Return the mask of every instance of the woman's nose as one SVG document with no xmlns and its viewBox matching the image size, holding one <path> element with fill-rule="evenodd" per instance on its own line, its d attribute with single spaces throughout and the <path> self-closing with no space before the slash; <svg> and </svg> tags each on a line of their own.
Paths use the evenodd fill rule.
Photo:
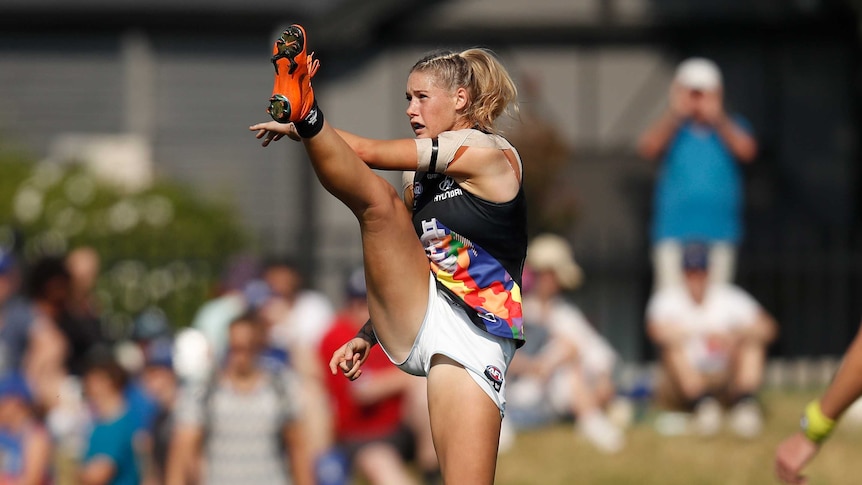
<svg viewBox="0 0 862 485">
<path fill-rule="evenodd" d="M 406 109 L 406 113 L 408 117 L 411 117 L 415 115 L 418 115 L 417 105 L 417 101 L 413 100 L 411 100 L 408 104 Z"/>
</svg>

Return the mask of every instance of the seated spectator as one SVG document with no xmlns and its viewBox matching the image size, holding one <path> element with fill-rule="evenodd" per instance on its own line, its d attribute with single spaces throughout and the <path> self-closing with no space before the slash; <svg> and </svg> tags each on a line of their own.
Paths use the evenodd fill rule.
<svg viewBox="0 0 862 485">
<path fill-rule="evenodd" d="M 621 430 L 606 417 L 605 411 L 616 395 L 613 372 L 617 357 L 612 348 L 591 325 L 580 310 L 565 298 L 564 292 L 576 289 L 581 283 L 582 273 L 572 256 L 568 242 L 559 236 L 544 234 L 535 238 L 528 246 L 527 267 L 533 281 L 525 288 L 524 309 L 525 333 L 529 336 L 526 345 L 516 353 L 509 370 L 507 415 L 518 425 L 537 424 L 574 415 L 578 431 L 601 451 L 611 453 L 619 451 L 624 445 L 624 436 Z"/>
<path fill-rule="evenodd" d="M 774 321 L 752 297 L 739 287 L 724 283 L 711 283 L 708 279 L 708 247 L 701 244 L 690 244 L 685 247 L 683 261 L 684 285 L 666 288 L 654 294 L 647 307 L 647 334 L 659 350 L 665 378 L 659 387 L 659 398 L 663 405 L 695 412 L 694 421 L 696 432 L 711 436 L 719 431 L 722 418 L 722 406 L 731 408 L 729 423 L 734 432 L 744 437 L 754 437 L 762 430 L 762 413 L 755 396 L 761 386 L 767 345 L 775 338 L 777 331 Z"/>
<path fill-rule="evenodd" d="M 123 394 L 129 380 L 126 371 L 112 359 L 100 358 L 88 366 L 83 378 L 85 394 L 94 414 L 94 424 L 78 475 L 78 483 L 85 485 L 132 485 L 139 484 L 141 480 L 137 462 L 136 441 L 138 420 L 127 404 Z"/>
<path fill-rule="evenodd" d="M 326 375 L 326 387 L 335 416 L 334 431 L 336 448 L 347 456 L 348 467 L 370 484 L 407 484 L 416 483 L 405 462 L 413 456 L 416 447 L 414 432 L 407 425 L 409 411 L 407 407 L 411 393 L 417 386 L 424 387 L 424 381 L 401 371 L 392 364 L 379 346 L 373 347 L 362 369 L 362 378 L 352 382 L 339 373 L 333 374 L 327 370 L 333 353 L 357 334 L 369 319 L 369 313 L 364 275 L 361 268 L 351 273 L 347 281 L 344 307 L 322 339 L 319 349 L 320 364 Z M 419 464 L 425 477 L 432 481 L 440 473 L 435 457 Z M 434 455 L 428 425 L 427 444 Z M 423 413 L 427 415 L 427 404 Z"/>
<path fill-rule="evenodd" d="M 288 484 L 306 485 L 313 483 L 310 461 L 300 429 L 298 386 L 286 371 L 275 373 L 263 366 L 260 357 L 263 344 L 262 325 L 253 315 L 244 315 L 233 321 L 228 328 L 227 357 L 223 368 L 217 370 L 209 380 L 199 385 L 193 384 L 182 390 L 174 412 L 174 430 L 168 459 L 166 484 L 173 485 L 197 483 L 202 475 L 208 484 Z M 202 460 L 203 470 L 198 469 Z"/>
<path fill-rule="evenodd" d="M 0 484 L 42 484 L 49 483 L 52 446 L 49 434 L 43 425 L 37 418 L 34 411 L 32 397 L 28 385 L 20 373 L 9 373 L 0 379 Z"/>
</svg>

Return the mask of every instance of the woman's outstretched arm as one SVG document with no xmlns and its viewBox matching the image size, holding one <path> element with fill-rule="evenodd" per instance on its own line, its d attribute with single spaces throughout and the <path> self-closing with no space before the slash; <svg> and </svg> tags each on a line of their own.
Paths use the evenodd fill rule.
<svg viewBox="0 0 862 485">
<path fill-rule="evenodd" d="M 388 170 L 415 170 L 417 163 L 416 145 L 413 139 L 381 140 L 362 137 L 336 128 L 337 133 L 366 164 L 375 169 Z M 270 121 L 249 126 L 250 131 L 257 131 L 255 137 L 262 140 L 262 146 L 267 147 L 271 143 L 279 140 L 286 136 L 296 141 L 301 141 L 292 123 L 281 123 L 274 121 Z"/>
</svg>

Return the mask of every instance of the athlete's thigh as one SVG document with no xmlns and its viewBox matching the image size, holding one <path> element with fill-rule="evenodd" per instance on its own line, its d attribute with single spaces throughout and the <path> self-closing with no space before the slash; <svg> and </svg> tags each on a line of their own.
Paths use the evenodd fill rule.
<svg viewBox="0 0 862 485">
<path fill-rule="evenodd" d="M 425 315 L 429 296 L 429 265 L 426 255 L 414 230 L 409 212 L 393 188 L 386 180 L 376 175 L 380 195 L 372 200 L 367 209 L 356 215 L 360 222 L 368 295 L 369 309 L 377 336 L 391 356 L 399 360 L 406 358 L 412 346 Z"/>
<path fill-rule="evenodd" d="M 432 434 L 445 483 L 493 484 L 494 479 L 500 432 L 501 418 L 499 408 L 476 383 L 464 368 L 451 359 L 438 354 L 434 358 L 428 377 L 428 395 Z"/>
</svg>

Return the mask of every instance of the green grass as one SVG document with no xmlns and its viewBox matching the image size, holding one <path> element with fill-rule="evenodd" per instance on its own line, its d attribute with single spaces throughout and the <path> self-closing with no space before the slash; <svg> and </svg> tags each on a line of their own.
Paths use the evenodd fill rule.
<svg viewBox="0 0 862 485">
<path fill-rule="evenodd" d="M 608 456 L 597 451 L 574 432 L 570 423 L 518 434 L 514 447 L 499 457 L 496 481 L 497 485 L 549 485 L 562 484 L 613 485 L 757 485 L 778 483 L 773 474 L 773 457 L 776 446 L 784 437 L 795 431 L 802 408 L 816 394 L 812 393 L 771 391 L 762 395 L 767 414 L 766 429 L 756 440 L 746 441 L 726 431 L 713 438 L 703 438 L 695 436 L 661 436 L 653 428 L 654 413 L 650 413 L 627 432 L 627 447 L 617 455 Z M 843 485 L 862 484 L 862 428 L 843 422 L 806 471 L 812 485 Z"/>
</svg>

